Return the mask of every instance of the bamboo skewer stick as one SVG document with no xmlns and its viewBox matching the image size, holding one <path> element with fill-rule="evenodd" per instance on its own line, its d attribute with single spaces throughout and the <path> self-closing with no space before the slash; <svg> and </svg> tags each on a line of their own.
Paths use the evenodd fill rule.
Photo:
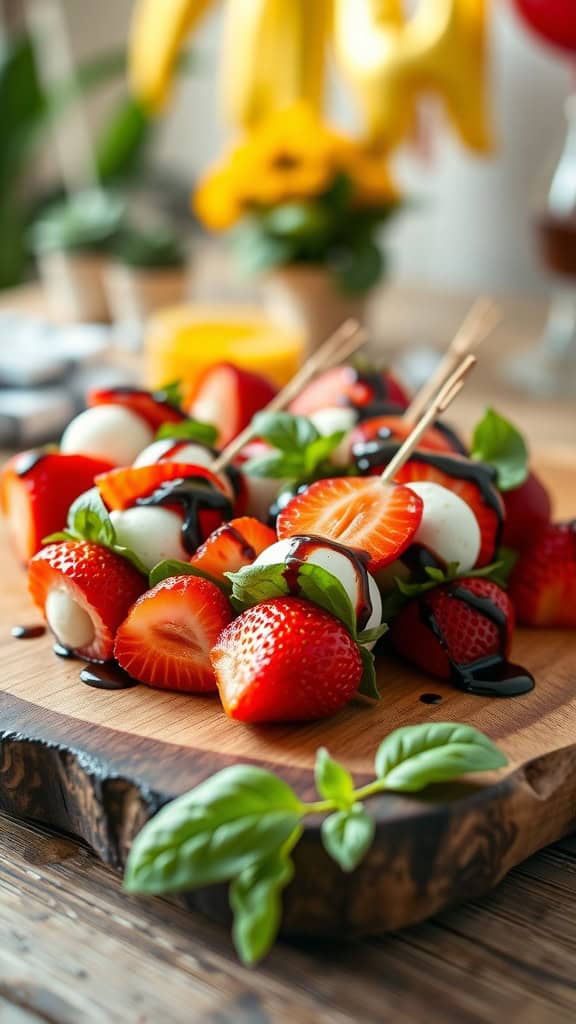
<svg viewBox="0 0 576 1024">
<path fill-rule="evenodd" d="M 365 343 L 366 333 L 354 319 L 348 319 L 317 349 L 288 383 L 261 412 L 276 412 L 285 408 L 300 392 L 303 388 L 317 373 L 326 368 L 343 362 Z M 254 428 L 251 422 L 217 457 L 210 467 L 213 472 L 218 472 L 231 462 L 254 435 Z"/>
<path fill-rule="evenodd" d="M 441 391 L 401 446 L 381 475 L 381 481 L 386 482 L 392 481 L 396 473 L 416 448 L 422 436 L 438 415 L 446 410 L 463 387 L 466 378 L 477 362 L 476 357 L 469 353 L 445 383 Z"/>
<path fill-rule="evenodd" d="M 480 298 L 473 304 L 433 375 L 416 394 L 403 415 L 403 420 L 411 426 L 417 423 L 428 405 L 460 363 L 464 356 L 476 350 L 501 320 L 501 314 L 498 306 L 489 298 Z"/>
</svg>

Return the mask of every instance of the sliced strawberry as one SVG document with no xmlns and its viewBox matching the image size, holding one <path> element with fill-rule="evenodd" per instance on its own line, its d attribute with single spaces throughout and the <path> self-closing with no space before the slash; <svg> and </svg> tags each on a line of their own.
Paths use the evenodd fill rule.
<svg viewBox="0 0 576 1024">
<path fill-rule="evenodd" d="M 523 626 L 576 628 L 576 521 L 550 525 L 541 530 L 531 545 L 525 548 L 514 568 L 509 583 L 509 595 L 515 607 L 518 620 Z"/>
<path fill-rule="evenodd" d="M 239 517 L 231 520 L 213 532 L 191 558 L 192 564 L 213 576 L 224 579 L 224 572 L 233 572 L 253 562 L 261 552 L 276 542 L 276 535 L 274 530 L 252 517 Z"/>
<path fill-rule="evenodd" d="M 43 614 L 59 642 L 88 660 L 105 661 L 112 657 L 115 632 L 133 603 L 146 588 L 146 579 L 125 559 L 98 544 L 68 541 L 47 546 L 35 555 L 29 564 L 28 585 L 32 599 Z"/>
<path fill-rule="evenodd" d="M 487 579 L 470 577 L 436 587 L 411 600 L 393 620 L 389 636 L 395 651 L 426 672 L 444 679 L 452 679 L 465 688 L 473 688 L 465 685 L 468 670 L 470 681 L 473 677 L 473 668 L 477 665 L 481 678 L 483 669 L 487 678 L 490 670 L 489 660 L 505 662 L 509 655 L 514 627 L 514 611 L 508 595 L 495 583 Z"/>
<path fill-rule="evenodd" d="M 9 533 L 16 552 L 21 561 L 25 563 L 41 548 L 43 539 L 51 534 L 64 528 L 69 507 L 78 496 L 93 486 L 95 476 L 111 469 L 111 463 L 88 456 L 38 450 L 19 453 L 7 462 L 0 475 L 0 500 L 2 511 L 8 520 Z"/>
<path fill-rule="evenodd" d="M 404 420 L 402 416 L 394 415 L 383 415 L 364 420 L 355 427 L 350 436 L 350 446 L 356 456 L 357 447 L 374 442 L 403 442 L 410 433 L 412 428 Z M 449 431 L 434 426 L 427 429 L 419 443 L 419 449 L 450 453 L 457 452 L 462 453 L 463 449 L 458 439 Z M 386 455 L 390 459 L 384 443 L 382 449 L 382 466 L 386 465 Z"/>
<path fill-rule="evenodd" d="M 180 422 L 186 419 L 186 414 L 167 401 L 164 392 L 152 392 L 142 389 L 126 387 L 118 387 L 109 389 L 95 389 L 89 392 L 87 399 L 87 406 L 108 405 L 112 404 L 124 406 L 143 418 L 153 430 L 157 430 L 165 422 Z"/>
<path fill-rule="evenodd" d="M 225 712 L 232 718 L 248 722 L 298 721 L 322 718 L 339 711 L 357 691 L 362 674 L 362 664 L 358 646 L 340 621 L 309 601 L 288 597 L 267 600 L 245 611 L 220 634 L 211 652 L 211 658 Z"/>
<path fill-rule="evenodd" d="M 163 462 L 145 466 L 118 468 L 98 476 L 96 482 L 103 500 L 110 510 L 123 510 L 135 504 L 138 500 L 149 496 L 163 484 L 176 479 L 196 478 L 200 481 L 204 481 L 229 498 L 233 498 L 230 486 L 223 479 L 204 467 L 187 463 Z"/>
<path fill-rule="evenodd" d="M 369 570 L 374 571 L 394 561 L 410 544 L 422 519 L 423 503 L 419 496 L 406 487 L 398 484 L 385 484 L 379 478 L 355 478 L 320 479 L 291 500 L 278 516 L 277 531 L 279 539 L 295 535 L 312 535 L 335 540 L 349 547 L 364 550 L 370 557 Z"/>
<path fill-rule="evenodd" d="M 493 476 L 491 468 L 457 455 L 438 455 L 431 453 L 423 453 L 408 460 L 396 474 L 395 479 L 398 483 L 408 484 L 418 481 L 427 481 L 439 484 L 457 494 L 470 506 L 476 517 L 481 533 L 481 549 L 475 564 L 479 567 L 490 564 L 494 559 L 499 543 L 504 515 L 503 502 L 493 483 Z"/>
<path fill-rule="evenodd" d="M 210 651 L 222 630 L 232 621 L 233 613 L 229 602 L 218 587 L 206 580 L 190 575 L 165 579 L 143 595 L 132 608 L 117 632 L 114 653 L 119 665 L 134 678 L 147 685 L 192 693 L 216 691 L 216 680 L 210 662 Z"/>
<path fill-rule="evenodd" d="M 505 519 L 502 540 L 504 545 L 518 551 L 522 550 L 536 541 L 537 536 L 550 522 L 552 511 L 550 495 L 536 475 L 531 472 L 525 482 L 518 487 L 502 493 L 505 510 Z"/>
<path fill-rule="evenodd" d="M 410 401 L 402 386 L 393 375 L 386 371 L 363 372 L 349 365 L 345 365 L 325 371 L 308 384 L 291 404 L 289 410 L 294 414 L 308 416 L 321 409 L 344 405 L 352 406 L 359 409 L 391 403 L 405 409 Z"/>
<path fill-rule="evenodd" d="M 189 401 L 188 410 L 189 415 L 196 419 L 213 424 L 219 429 L 218 442 L 221 448 L 225 446 L 250 423 L 254 415 L 263 408 L 275 397 L 276 389 L 265 377 L 249 372 L 229 363 L 218 363 L 207 368 L 201 376 Z"/>
</svg>

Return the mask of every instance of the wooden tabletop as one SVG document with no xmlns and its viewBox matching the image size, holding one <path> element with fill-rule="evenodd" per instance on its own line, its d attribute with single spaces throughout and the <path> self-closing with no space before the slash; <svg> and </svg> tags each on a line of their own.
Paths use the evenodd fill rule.
<svg viewBox="0 0 576 1024">
<path fill-rule="evenodd" d="M 266 962 L 250 972 L 237 963 L 225 928 L 163 900 L 129 897 L 121 892 L 119 878 L 73 840 L 51 835 L 0 816 L 0 1023 L 52 1022 L 56 1024 L 147 1024 L 200 1021 L 209 1024 L 302 1024 L 360 1022 L 407 1024 L 472 1024 L 505 1020 L 511 1024 L 562 1024 L 576 1019 L 576 838 L 547 849 L 513 871 L 491 895 L 403 933 L 345 945 L 279 943 Z M 486 346 L 482 368 L 454 410 L 456 421 L 467 428 L 487 398 L 525 428 L 536 450 L 538 465 L 550 483 L 576 440 L 575 403 L 567 401 L 534 402 L 511 394 L 498 376 L 502 353 L 533 344 L 544 320 L 544 308 L 526 301 L 505 301 L 506 322 Z M 467 297 L 437 296 L 419 290 L 394 288 L 384 293 L 374 309 L 375 334 L 387 350 L 401 351 L 410 344 L 445 344 L 469 303 Z M 18 305 L 42 309 L 36 291 L 15 297 Z M 559 499 L 558 515 L 576 514 Z"/>
</svg>

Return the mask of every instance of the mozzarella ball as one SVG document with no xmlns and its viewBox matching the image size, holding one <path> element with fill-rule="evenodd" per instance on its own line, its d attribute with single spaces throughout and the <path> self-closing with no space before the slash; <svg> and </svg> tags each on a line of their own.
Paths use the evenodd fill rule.
<svg viewBox="0 0 576 1024">
<path fill-rule="evenodd" d="M 322 436 L 326 436 L 341 431 L 345 431 L 346 435 L 335 450 L 331 454 L 330 458 L 337 466 L 347 466 L 350 460 L 350 451 L 349 434 L 356 424 L 358 418 L 357 413 L 354 409 L 343 407 L 328 407 L 309 414 L 309 418 Z"/>
<path fill-rule="evenodd" d="M 268 520 L 269 510 L 280 491 L 289 482 L 286 480 L 252 476 L 245 474 L 244 479 L 246 483 L 248 495 L 246 514 L 257 518 L 264 522 Z"/>
<path fill-rule="evenodd" d="M 314 547 L 303 555 L 302 560 L 308 563 L 320 566 L 337 578 L 346 591 L 353 607 L 357 613 L 362 597 L 360 580 L 353 551 L 349 556 L 333 548 L 328 544 L 324 545 L 320 540 L 314 543 Z M 296 538 L 292 537 L 277 542 L 264 550 L 255 560 L 254 565 L 266 565 L 283 564 L 293 547 Z M 382 604 L 380 593 L 375 581 L 368 573 L 369 597 L 372 610 L 369 618 L 364 628 L 371 629 L 381 624 Z M 366 646 L 370 649 L 375 645 L 373 643 Z"/>
<path fill-rule="evenodd" d="M 62 452 L 68 454 L 82 454 L 108 460 L 118 466 L 129 466 L 141 451 L 150 444 L 154 436 L 153 431 L 144 419 L 125 407 L 111 404 L 95 406 L 87 409 L 72 420 L 64 432 L 60 446 Z"/>
<path fill-rule="evenodd" d="M 53 588 L 49 593 L 46 601 L 45 612 L 48 624 L 60 644 L 72 650 L 89 646 L 93 641 L 95 634 L 94 626 L 91 618 L 87 611 L 78 604 L 67 590 L 59 588 Z"/>
<path fill-rule="evenodd" d="M 110 514 L 119 544 L 128 548 L 136 554 L 146 568 L 150 571 L 158 562 L 168 559 L 176 559 L 189 562 L 190 557 L 183 545 L 182 536 L 182 518 L 178 513 L 159 507 L 136 506 L 122 511 L 113 510 Z"/>
<path fill-rule="evenodd" d="M 154 442 L 142 450 L 134 462 L 134 466 L 138 467 L 155 464 L 160 461 L 169 461 L 197 465 L 209 468 L 214 460 L 214 453 L 204 445 L 193 443 L 182 444 L 172 439 L 162 439 Z"/>
<path fill-rule="evenodd" d="M 481 545 L 481 533 L 477 519 L 469 505 L 455 493 L 437 483 L 429 482 L 414 482 L 406 486 L 421 497 L 424 505 L 421 523 L 412 542 L 423 545 L 434 555 L 446 563 L 457 562 L 461 573 L 469 571 L 475 564 L 479 554 Z"/>
</svg>

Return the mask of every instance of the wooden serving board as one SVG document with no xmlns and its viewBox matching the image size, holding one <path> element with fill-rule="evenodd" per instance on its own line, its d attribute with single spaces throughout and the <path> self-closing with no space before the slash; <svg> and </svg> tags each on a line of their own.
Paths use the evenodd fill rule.
<svg viewBox="0 0 576 1024">
<path fill-rule="evenodd" d="M 250 727 L 226 719 L 216 698 L 198 698 L 141 688 L 102 692 L 79 683 L 79 662 L 62 660 L 53 655 L 48 637 L 19 642 L 10 637 L 10 626 L 36 620 L 25 592 L 25 579 L 4 545 L 3 574 L 0 601 L 0 807 L 17 816 L 69 832 L 86 840 L 105 861 L 121 868 L 134 835 L 159 805 L 192 787 L 209 774 L 237 760 L 251 761 L 279 771 L 303 796 L 313 796 L 313 759 L 318 746 L 325 745 L 363 781 L 371 774 L 373 755 L 381 739 L 399 725 L 434 720 L 451 720 L 473 724 L 499 743 L 510 758 L 510 767 L 500 775 L 427 791 L 424 796 L 374 798 L 371 806 L 377 819 L 376 842 L 357 872 L 345 876 L 320 846 L 318 823 L 312 821 L 296 851 L 296 878 L 285 894 L 285 929 L 294 933 L 365 934 L 401 927 L 422 919 L 455 902 L 473 898 L 497 883 L 511 867 L 576 826 L 576 634 L 568 631 L 518 631 L 512 658 L 534 672 L 537 688 L 525 697 L 497 700 L 469 696 L 384 657 L 378 663 L 383 698 L 377 707 L 351 706 L 330 721 L 300 726 Z M 576 463 L 558 452 L 543 463 L 544 473 L 558 491 L 560 516 L 576 512 Z M 221 887 L 196 894 L 194 902 L 211 913 L 221 913 L 227 898 Z M 419 696 L 431 691 L 442 696 L 441 704 L 423 704 Z"/>
</svg>

